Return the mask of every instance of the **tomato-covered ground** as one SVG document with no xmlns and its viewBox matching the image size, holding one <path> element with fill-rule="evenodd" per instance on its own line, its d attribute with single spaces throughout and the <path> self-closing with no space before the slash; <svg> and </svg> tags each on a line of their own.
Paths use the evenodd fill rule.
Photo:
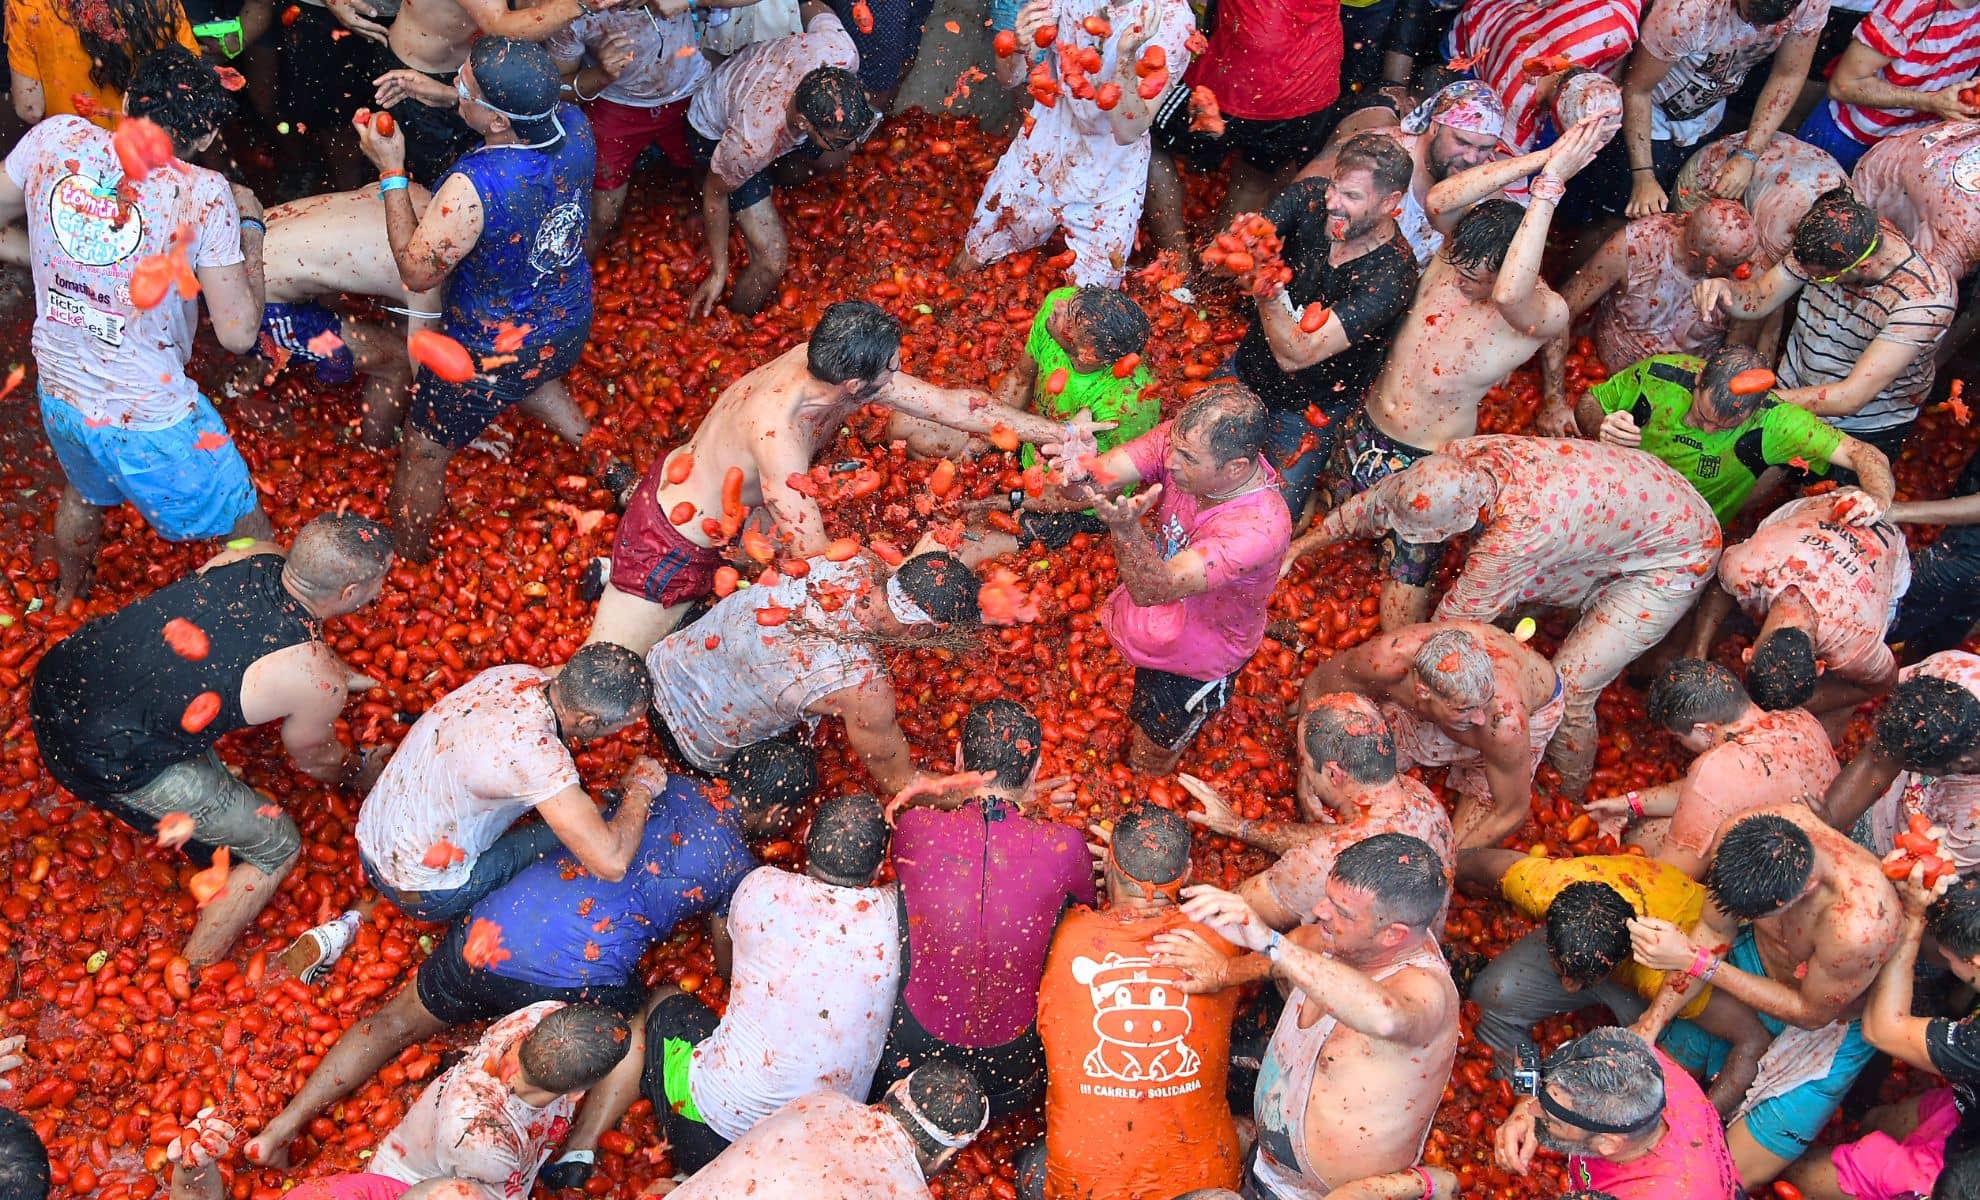
<svg viewBox="0 0 1980 1200">
<path fill-rule="evenodd" d="M 96 595 L 71 614 L 50 611 L 55 573 L 47 544 L 58 477 L 23 387 L 0 415 L 0 548 L 10 591 L 0 598 L 0 999 L 0 1033 L 26 1033 L 30 1060 L 6 1100 L 34 1120 L 51 1152 L 58 1194 L 123 1200 L 163 1194 L 162 1143 L 208 1104 L 250 1133 L 283 1105 L 340 1032 L 407 980 L 431 931 L 382 909 L 323 986 L 308 989 L 270 963 L 294 935 L 346 907 L 361 890 L 353 834 L 358 801 L 294 772 L 270 729 L 227 741 L 221 754 L 297 817 L 308 851 L 235 955 L 192 982 L 176 953 L 193 921 L 187 862 L 57 792 L 38 767 L 23 683 L 51 641 L 192 569 L 213 547 L 167 545 L 125 510 L 112 516 Z M 917 114 L 888 124 L 842 172 L 779 198 L 792 230 L 793 265 L 780 296 L 759 319 L 687 320 L 684 302 L 702 273 L 698 222 L 678 185 L 642 193 L 598 268 L 594 335 L 571 382 L 597 424 L 596 446 L 573 451 L 513 415 L 502 422 L 516 442 L 506 461 L 469 451 L 457 460 L 433 563 L 397 565 L 375 605 L 328 625 L 334 647 L 384 683 L 350 705 L 346 736 L 360 745 L 393 741 L 437 698 L 490 664 L 561 662 L 582 642 L 591 610 L 576 594 L 581 565 L 610 548 L 616 517 L 589 475 L 598 451 L 645 463 L 684 437 L 724 385 L 802 338 L 829 301 L 868 297 L 901 317 L 907 369 L 941 382 L 987 384 L 1020 348 L 1034 307 L 1065 275 L 1048 253 L 1022 256 L 958 284 L 943 273 L 1000 143 L 958 120 Z M 1092 609 L 1116 578 L 1106 543 L 1007 564 L 1042 603 L 1036 623 L 990 631 L 982 649 L 917 651 L 893 659 L 904 724 L 924 763 L 947 761 L 958 721 L 973 702 L 1005 695 L 1029 704 L 1046 728 L 1043 774 L 1079 780 L 1079 823 L 1109 819 L 1131 800 L 1184 804 L 1173 781 L 1136 777 L 1117 764 L 1131 675 L 1099 631 Z M 1255 816 L 1292 814 L 1293 752 L 1283 709 L 1311 664 L 1376 629 L 1373 552 L 1357 545 L 1305 562 L 1272 599 L 1275 628 L 1184 763 Z M 325 390 L 292 371 L 247 410 L 223 405 L 276 525 L 286 531 L 331 508 L 383 517 L 394 457 L 358 446 L 355 388 Z M 845 434 L 819 458 L 833 534 L 884 535 L 903 545 L 966 498 L 1004 491 L 1017 480 L 1011 455 L 966 465 L 945 497 L 923 485 L 932 466 Z M 1488 1055 L 1466 1041 L 1426 1156 L 1457 1171 L 1472 1195 L 1555 1195 L 1555 1170 L 1510 1180 L 1490 1165 L 1490 1138 L 1510 1095 L 1487 1077 Z M 311 1126 L 296 1156 L 299 1177 L 357 1167 L 461 1039 L 421 1044 Z M 1224 360 L 1244 328 L 1227 297 L 1186 309 L 1137 279 L 1129 287 L 1156 319 L 1148 358 L 1167 402 Z M 1596 795 L 1673 777 L 1681 756 L 1643 723 L 1640 692 L 1621 684 L 1606 695 Z M 606 1141 L 590 1191 L 620 1193 L 671 1170 L 642 1103 Z M 1038 1130 L 1035 1117 L 996 1127 L 935 1189 L 950 1200 L 1010 1197 L 1010 1152 Z M 1942 495 L 1976 436 L 1934 411 L 1897 470 L 1906 496 Z M 1567 854 L 1608 849 L 1542 771 L 1536 816 L 1513 841 Z M 719 1006 L 724 991 L 700 934 L 683 933 L 647 958 L 649 980 L 676 980 Z M 1523 931 L 1502 904 L 1458 899 L 1449 920 L 1453 946 L 1490 952 Z M 1228 884 L 1264 865 L 1259 853 L 1207 835 L 1197 845 L 1197 879 Z M 1529 370 L 1487 401 L 1487 430 L 1523 429 L 1538 403 Z M 643 725 L 577 756 L 590 781 L 606 785 L 644 744 Z M 230 1200 L 274 1200 L 286 1173 L 227 1164 Z M 865 786 L 834 729 L 823 754 L 831 794 Z M 28 361 L 26 320 L 17 312 L 0 331 L 0 365 Z M 1565 630 L 1559 617 L 1542 625 L 1543 646 Z"/>
</svg>

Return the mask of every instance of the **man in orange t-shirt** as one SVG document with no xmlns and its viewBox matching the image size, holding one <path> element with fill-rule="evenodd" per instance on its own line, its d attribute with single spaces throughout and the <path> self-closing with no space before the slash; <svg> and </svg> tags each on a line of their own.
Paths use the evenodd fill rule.
<svg viewBox="0 0 1980 1200">
<path fill-rule="evenodd" d="M 1226 1095 L 1230 1032 L 1239 996 L 1235 989 L 1200 995 L 1185 994 L 1183 970 L 1154 963 L 1149 943 L 1161 931 L 1188 930 L 1220 954 L 1235 956 L 1234 946 L 1181 914 L 1177 900 L 1189 868 L 1190 828 L 1182 816 L 1145 804 L 1124 815 L 1114 830 L 1106 871 L 1107 909 L 1072 908 L 1060 921 L 1039 988 L 1038 1025 L 1047 1061 L 1046 1124 L 1042 1173 L 1035 1146 L 1020 1171 L 1024 1193 L 1052 1200 L 1166 1200 L 1197 1187 L 1238 1187 L 1241 1175 L 1241 1153 Z"/>
</svg>

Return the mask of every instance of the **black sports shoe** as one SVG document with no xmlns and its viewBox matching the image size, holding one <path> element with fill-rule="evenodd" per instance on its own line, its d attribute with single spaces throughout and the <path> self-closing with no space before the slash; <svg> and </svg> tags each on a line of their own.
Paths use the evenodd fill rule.
<svg viewBox="0 0 1980 1200">
<path fill-rule="evenodd" d="M 582 1188 L 593 1174 L 594 1164 L 588 1152 L 585 1158 L 578 1158 L 568 1155 L 542 1168 L 537 1178 L 554 1190 Z"/>
<path fill-rule="evenodd" d="M 613 494 L 621 510 L 630 499 L 632 491 L 641 477 L 628 462 L 615 459 L 608 462 L 598 477 L 599 484 Z"/>
<path fill-rule="evenodd" d="M 610 568 L 610 559 L 606 557 L 598 557 L 591 560 L 586 566 L 579 585 L 579 595 L 586 603 L 595 603 L 601 598 Z"/>
</svg>

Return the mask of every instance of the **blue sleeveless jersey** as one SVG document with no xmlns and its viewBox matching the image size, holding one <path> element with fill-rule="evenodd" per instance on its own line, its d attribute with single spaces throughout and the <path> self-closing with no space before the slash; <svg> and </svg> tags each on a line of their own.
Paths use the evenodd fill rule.
<svg viewBox="0 0 1980 1200">
<path fill-rule="evenodd" d="M 531 327 L 525 344 L 532 346 L 586 334 L 593 314 L 590 266 L 584 255 L 596 147 L 588 121 L 576 106 L 566 103 L 557 112 L 566 135 L 560 146 L 547 150 L 484 146 L 460 157 L 447 174 L 465 175 L 474 186 L 483 208 L 483 228 L 475 247 L 454 270 L 447 287 L 444 319 L 446 332 L 478 355 L 490 354 L 503 323 Z"/>
</svg>

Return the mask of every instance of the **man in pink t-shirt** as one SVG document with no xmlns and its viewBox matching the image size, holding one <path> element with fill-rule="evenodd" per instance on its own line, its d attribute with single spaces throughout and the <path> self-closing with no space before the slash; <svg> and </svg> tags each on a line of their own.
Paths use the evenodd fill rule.
<svg viewBox="0 0 1980 1200">
<path fill-rule="evenodd" d="M 1730 1200 L 1740 1193 L 1718 1114 L 1695 1081 L 1675 1062 L 1629 1029 L 1604 1026 L 1562 1046 L 1542 1065 L 1536 1090 L 1518 1102 L 1496 1136 L 1496 1158 L 1501 1169 L 1527 1175 L 1539 1148 L 1567 1156 L 1570 1189 L 1603 1193 L 1617 1200 L 1661 1200 L 1667 1196 L 1693 1200 Z"/>
<path fill-rule="evenodd" d="M 1111 531 L 1122 583 L 1105 603 L 1100 620 L 1118 653 L 1137 669 L 1129 716 L 1135 726 L 1127 763 L 1138 772 L 1168 774 L 1207 718 L 1226 703 L 1230 679 L 1263 641 L 1268 601 L 1290 539 L 1290 517 L 1277 487 L 1277 475 L 1262 454 L 1268 422 L 1263 403 L 1242 385 L 1232 381 L 1217 383 L 1194 397 L 1175 419 L 1091 462 L 1091 481 L 1081 481 L 1062 494 L 1066 508 L 1089 505 Z M 1157 517 L 1152 536 L 1140 519 L 1152 509 Z M 1132 497 L 1120 494 L 1140 484 Z"/>
</svg>

